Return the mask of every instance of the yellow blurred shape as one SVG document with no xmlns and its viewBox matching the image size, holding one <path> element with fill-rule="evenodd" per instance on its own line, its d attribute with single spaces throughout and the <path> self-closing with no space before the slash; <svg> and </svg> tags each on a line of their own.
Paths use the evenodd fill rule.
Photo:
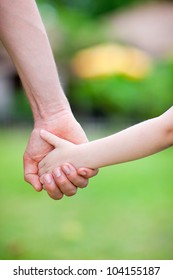
<svg viewBox="0 0 173 280">
<path fill-rule="evenodd" d="M 104 45 L 99 45 L 88 48 L 80 51 L 76 54 L 72 60 L 71 66 L 73 71 L 75 75 L 81 78 L 93 78 L 103 76 L 109 76 L 115 74 L 122 74 L 135 79 L 140 79 L 146 76 L 149 72 L 151 68 L 151 60 L 149 56 L 144 52 L 135 48 L 131 47 L 123 46 L 115 44 L 102 44 Z"/>
</svg>

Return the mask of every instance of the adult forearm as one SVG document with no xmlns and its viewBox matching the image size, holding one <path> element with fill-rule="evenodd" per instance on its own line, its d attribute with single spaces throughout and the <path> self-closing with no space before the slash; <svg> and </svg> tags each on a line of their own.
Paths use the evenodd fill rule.
<svg viewBox="0 0 173 280">
<path fill-rule="evenodd" d="M 52 116 L 66 107 L 70 109 L 60 84 L 58 74 L 49 42 L 46 32 L 34 0 L 29 1 L 17 0 L 9 1 L 11 0 L 0 0 L 0 35 L 2 41 L 9 53 L 16 67 L 21 79 L 31 106 L 35 121 L 51 119 Z"/>
</svg>

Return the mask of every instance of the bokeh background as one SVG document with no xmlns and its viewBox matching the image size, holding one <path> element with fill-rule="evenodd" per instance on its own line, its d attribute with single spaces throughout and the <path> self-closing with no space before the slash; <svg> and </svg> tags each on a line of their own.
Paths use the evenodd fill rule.
<svg viewBox="0 0 173 280">
<path fill-rule="evenodd" d="M 0 45 L 0 187 L 0 259 L 173 259 L 173 179 L 172 164 L 173 152 L 171 148 L 156 155 L 133 162 L 101 169 L 98 176 L 90 180 L 88 188 L 78 191 L 77 195 L 70 198 L 66 197 L 59 201 L 52 201 L 45 192 L 37 193 L 23 180 L 22 156 L 31 131 L 33 122 L 31 111 L 15 69 L 2 45 Z M 75 116 L 83 126 L 90 140 L 108 135 L 135 123 L 157 116 L 172 106 L 173 80 L 173 1 L 153 1 L 123 0 L 119 1 L 63 0 L 58 1 L 48 0 L 39 0 L 37 2 L 50 39 L 62 84 Z"/>
</svg>

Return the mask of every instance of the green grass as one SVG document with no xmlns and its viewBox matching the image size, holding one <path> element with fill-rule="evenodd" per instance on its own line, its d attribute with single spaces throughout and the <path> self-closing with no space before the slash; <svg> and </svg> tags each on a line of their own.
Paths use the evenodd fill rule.
<svg viewBox="0 0 173 280">
<path fill-rule="evenodd" d="M 100 169 L 99 175 L 91 180 L 88 188 L 78 191 L 77 195 L 70 198 L 66 197 L 60 201 L 52 201 L 45 192 L 37 193 L 27 184 L 23 180 L 22 157 L 29 134 L 27 130 L 0 130 L 0 248 L 0 259 L 173 259 L 173 174 L 172 170 L 173 156 L 173 150 L 170 149 L 148 158 L 125 164 Z"/>
</svg>

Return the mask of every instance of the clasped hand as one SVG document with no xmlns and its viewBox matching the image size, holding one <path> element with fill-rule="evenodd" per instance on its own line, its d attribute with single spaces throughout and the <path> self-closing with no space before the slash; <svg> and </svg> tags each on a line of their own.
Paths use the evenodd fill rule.
<svg viewBox="0 0 173 280">
<path fill-rule="evenodd" d="M 71 196 L 77 193 L 77 187 L 82 188 L 86 187 L 88 183 L 88 179 L 94 176 L 99 172 L 96 170 L 85 168 L 80 168 L 76 170 L 73 165 L 62 162 L 61 166 L 47 170 L 45 170 L 45 174 L 40 177 L 38 173 L 38 165 L 41 160 L 53 150 L 53 146 L 45 142 L 40 136 L 40 131 L 42 128 L 49 131 L 55 135 L 68 140 L 77 144 L 86 142 L 87 140 L 86 136 L 81 127 L 70 112 L 66 111 L 46 122 L 36 123 L 34 128 L 31 134 L 24 156 L 24 165 L 25 181 L 29 183 L 33 186 L 36 191 L 40 191 L 44 188 L 47 192 L 50 197 L 54 199 L 60 199 L 64 196 L 62 195 Z"/>
</svg>

